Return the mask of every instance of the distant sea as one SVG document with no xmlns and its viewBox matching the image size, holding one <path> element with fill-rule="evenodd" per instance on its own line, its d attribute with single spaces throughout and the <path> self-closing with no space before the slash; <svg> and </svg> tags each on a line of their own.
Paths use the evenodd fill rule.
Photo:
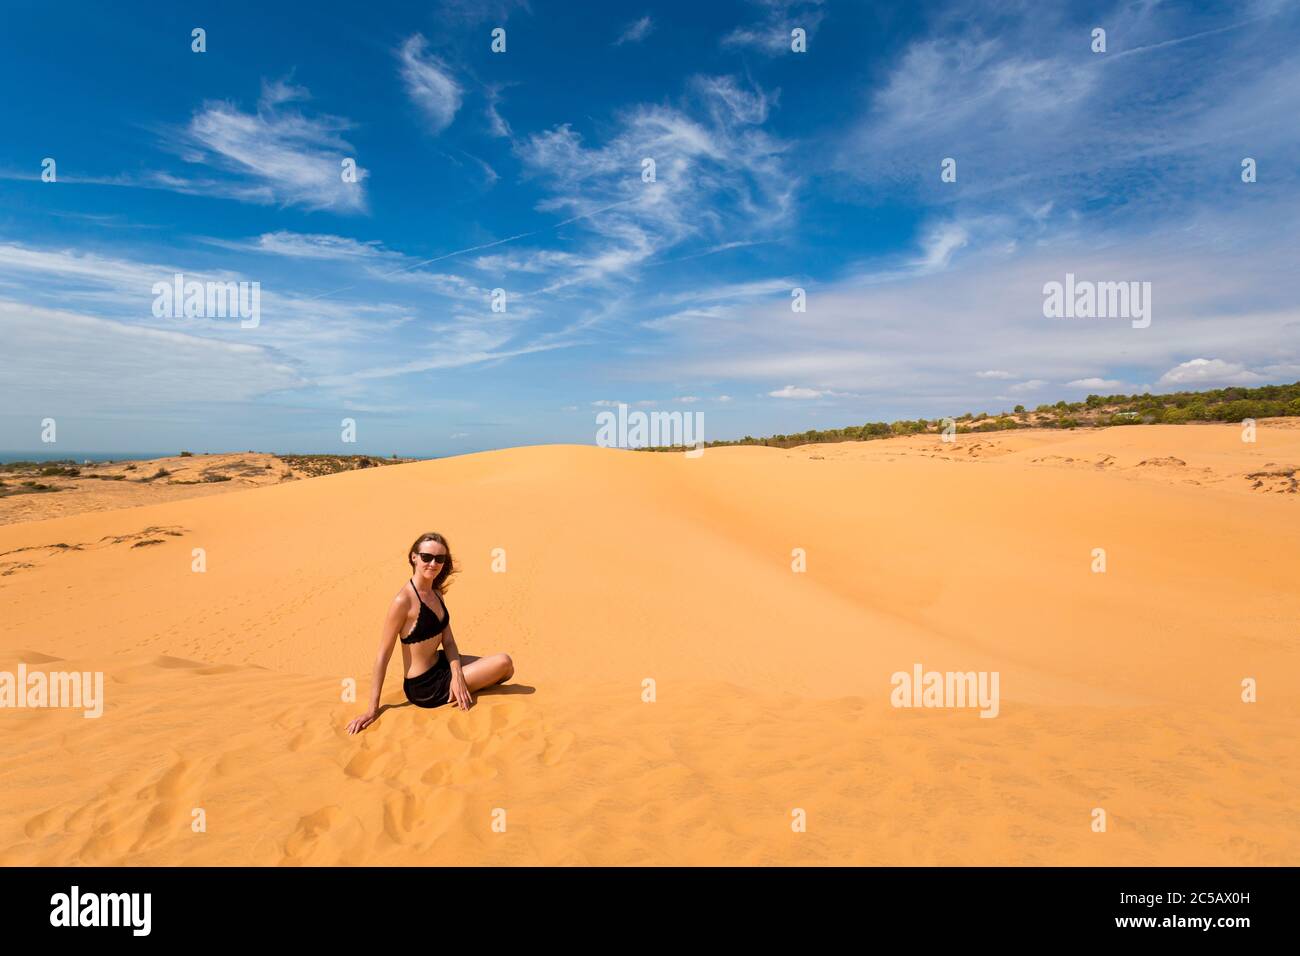
<svg viewBox="0 0 1300 956">
<path fill-rule="evenodd" d="M 177 452 L 171 451 L 149 452 L 98 452 L 60 449 L 56 451 L 45 449 L 38 451 L 18 451 L 0 450 L 0 463 L 7 463 L 17 461 L 34 461 L 38 462 L 71 460 L 78 463 L 86 461 L 115 461 L 149 459 L 174 456 Z"/>
<path fill-rule="evenodd" d="M 96 462 L 111 461 L 144 460 L 178 456 L 178 451 L 168 450 L 147 452 L 139 451 L 127 451 L 113 452 L 66 450 L 14 451 L 0 449 L 0 464 L 18 461 L 28 461 L 41 462 L 70 460 L 79 464 L 88 460 Z M 390 454 L 375 454 L 363 451 L 349 452 L 348 456 L 364 456 L 374 458 L 389 458 Z M 213 454 L 239 454 L 239 451 L 220 451 Z M 303 454 L 296 452 L 281 452 L 280 454 Z M 195 452 L 196 457 L 203 453 Z"/>
</svg>

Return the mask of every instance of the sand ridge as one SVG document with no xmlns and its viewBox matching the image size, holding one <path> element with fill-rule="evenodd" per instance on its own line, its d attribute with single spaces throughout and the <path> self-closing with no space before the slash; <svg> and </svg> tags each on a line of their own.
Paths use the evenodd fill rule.
<svg viewBox="0 0 1300 956">
<path fill-rule="evenodd" d="M 88 461 L 77 463 L 44 463 L 44 467 L 18 469 L 0 464 L 0 525 L 47 519 L 93 511 L 112 510 L 224 493 L 359 468 L 375 467 L 408 461 L 366 456 L 319 455 L 315 456 L 279 455 L 251 452 L 244 453 L 180 455 L 146 460 Z M 28 481 L 41 489 L 23 490 Z"/>
<path fill-rule="evenodd" d="M 1112 471 L 1127 478 L 1196 485 L 1211 485 L 1226 490 L 1297 495 L 1300 481 L 1300 423 L 1293 419 L 1265 419 L 1257 425 L 1268 432 L 1268 441 L 1244 442 L 1240 425 L 1129 426 L 1093 429 L 1033 429 L 961 434 L 950 443 L 935 435 L 906 436 L 876 441 L 805 445 L 792 450 L 813 460 L 892 460 L 901 456 L 926 456 L 958 461 L 990 461 Z M 1174 452 L 1189 455 L 1186 461 Z"/>
</svg>

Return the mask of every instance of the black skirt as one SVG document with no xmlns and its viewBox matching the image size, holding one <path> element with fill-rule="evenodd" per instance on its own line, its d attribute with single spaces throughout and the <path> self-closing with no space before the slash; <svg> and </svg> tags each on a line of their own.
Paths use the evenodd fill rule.
<svg viewBox="0 0 1300 956">
<path fill-rule="evenodd" d="M 405 678 L 403 685 L 407 699 L 413 704 L 420 707 L 433 708 L 447 703 L 450 690 L 451 674 L 449 661 L 440 647 L 434 666 L 413 678 Z"/>
</svg>

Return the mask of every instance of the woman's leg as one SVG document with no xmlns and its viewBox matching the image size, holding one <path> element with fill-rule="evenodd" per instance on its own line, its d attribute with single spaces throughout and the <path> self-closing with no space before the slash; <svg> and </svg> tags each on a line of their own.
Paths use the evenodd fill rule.
<svg viewBox="0 0 1300 956">
<path fill-rule="evenodd" d="M 502 653 L 494 655 L 481 657 L 463 654 L 460 655 L 462 670 L 468 689 L 472 692 L 482 688 L 508 680 L 514 673 L 513 662 L 508 654 Z"/>
</svg>

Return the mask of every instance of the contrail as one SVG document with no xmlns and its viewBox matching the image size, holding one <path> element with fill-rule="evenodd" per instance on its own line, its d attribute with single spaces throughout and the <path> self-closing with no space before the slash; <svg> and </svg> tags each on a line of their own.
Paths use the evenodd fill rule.
<svg viewBox="0 0 1300 956">
<path fill-rule="evenodd" d="M 1260 16 L 1226 26 L 1160 42 L 1119 52 L 1106 58 L 1110 60 L 1117 59 L 1122 57 L 1165 47 L 1236 29 L 1267 17 Z"/>
</svg>

